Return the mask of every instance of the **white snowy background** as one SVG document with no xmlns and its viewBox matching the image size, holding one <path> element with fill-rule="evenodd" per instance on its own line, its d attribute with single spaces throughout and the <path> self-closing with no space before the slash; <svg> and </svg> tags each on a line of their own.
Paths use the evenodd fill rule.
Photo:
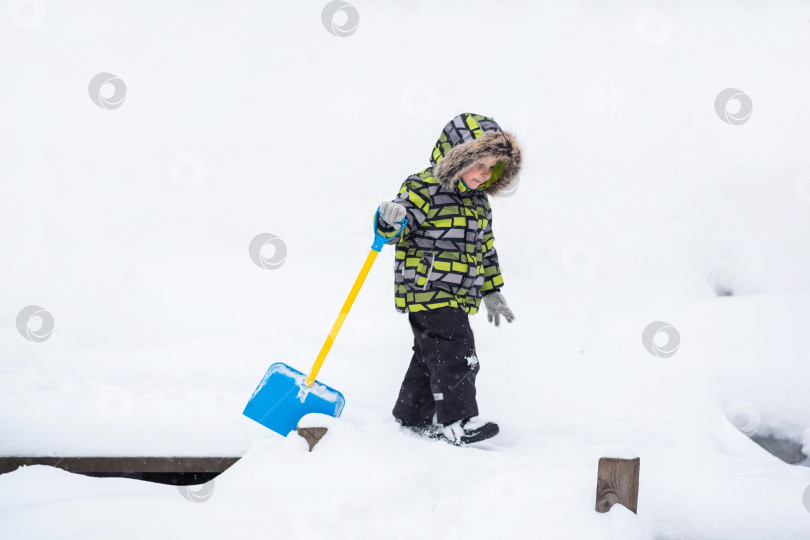
<svg viewBox="0 0 810 540">
<path fill-rule="evenodd" d="M 508 538 L 674 540 L 810 539 L 810 467 L 782 462 L 750 437 L 782 438 L 810 455 L 810 68 L 810 1 L 697 2 L 592 0 L 546 3 L 523 1 L 356 1 L 323 23 L 325 1 L 283 2 L 192 0 L 127 2 L 12 0 L 0 21 L 0 456 L 245 456 L 208 485 L 185 488 L 124 479 L 86 477 L 39 465 L 0 475 L 0 538 Z M 311 454 L 298 436 L 283 438 L 241 415 L 245 404 L 269 365 L 281 361 L 308 372 L 371 246 L 371 217 L 380 201 L 392 199 L 406 176 L 423 169 L 444 124 L 462 111 L 492 116 L 523 144 L 525 163 L 516 192 L 492 201 L 496 245 L 515 322 L 494 328 L 483 313 L 471 317 L 481 369 L 478 379 L 480 414 L 499 423 L 502 434 L 478 448 L 457 448 L 405 435 L 389 415 L 412 351 L 408 320 L 394 311 L 391 246 L 381 252 L 317 378 L 346 395 L 346 410 Z M 597 463 L 600 456 L 641 458 L 638 515 L 619 505 L 604 515 L 594 511 Z M 278 236 L 287 255 L 275 269 L 263 269 L 250 259 L 248 246 L 260 233 Z M 678 331 L 677 352 L 657 357 L 644 347 L 641 333 L 658 320 Z M 28 306 L 41 306 L 54 320 L 50 338 L 31 341 L 21 334 L 41 330 L 43 319 L 34 316 L 20 333 L 17 316 Z M 124 95 L 106 85 L 91 99 L 89 81 L 105 71 L 124 81 Z M 716 104 L 725 89 L 737 89 L 743 96 Z M 261 255 L 281 260 L 281 251 L 268 244 Z M 105 108 L 95 102 L 124 97 L 119 107 Z M 656 347 L 673 347 L 659 331 Z"/>
</svg>

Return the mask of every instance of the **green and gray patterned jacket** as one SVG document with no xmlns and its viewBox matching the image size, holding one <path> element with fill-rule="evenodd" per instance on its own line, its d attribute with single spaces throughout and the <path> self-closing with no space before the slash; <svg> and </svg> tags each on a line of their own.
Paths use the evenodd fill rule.
<svg viewBox="0 0 810 540">
<path fill-rule="evenodd" d="M 503 192 L 515 183 L 521 166 L 521 149 L 512 133 L 506 132 L 491 118 L 465 112 L 457 116 L 446 125 L 432 152 L 429 168 L 408 177 L 403 183 L 394 201 L 405 206 L 408 223 L 400 234 L 393 237 L 399 226 L 392 228 L 379 218 L 376 232 L 390 239 L 387 243 L 396 245 L 394 266 L 395 278 L 395 309 L 401 313 L 420 311 L 448 306 L 462 308 L 469 314 L 477 313 L 482 297 L 500 289 L 503 285 L 492 229 L 492 212 L 488 196 Z M 461 176 L 479 160 L 490 155 L 498 160 L 489 180 L 472 191 L 461 180 Z"/>
</svg>

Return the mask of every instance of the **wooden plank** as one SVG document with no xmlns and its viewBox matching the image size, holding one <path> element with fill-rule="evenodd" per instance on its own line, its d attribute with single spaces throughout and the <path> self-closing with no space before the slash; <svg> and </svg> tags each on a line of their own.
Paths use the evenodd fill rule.
<svg viewBox="0 0 810 540">
<path fill-rule="evenodd" d="M 640 458 L 631 459 L 599 458 L 597 479 L 596 510 L 601 513 L 608 512 L 613 505 L 619 503 L 637 514 L 639 480 Z"/>
<path fill-rule="evenodd" d="M 236 462 L 240 457 L 158 457 L 152 456 L 128 457 L 14 457 L 0 457 L 0 474 L 10 472 L 24 465 L 47 465 L 60 468 L 67 471 L 77 473 L 140 473 L 144 472 L 155 473 L 221 473 Z"/>
</svg>

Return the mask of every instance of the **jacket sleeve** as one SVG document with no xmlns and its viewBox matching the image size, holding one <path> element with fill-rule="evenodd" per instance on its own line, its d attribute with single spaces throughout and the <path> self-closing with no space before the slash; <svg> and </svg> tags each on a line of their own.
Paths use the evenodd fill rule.
<svg viewBox="0 0 810 540">
<path fill-rule="evenodd" d="M 427 218 L 430 207 L 430 193 L 429 188 L 418 176 L 411 176 L 404 181 L 396 198 L 391 201 L 404 205 L 406 212 L 407 224 L 399 235 L 394 236 L 401 225 L 397 224 L 395 227 L 389 226 L 378 214 L 377 221 L 377 233 L 389 239 L 385 243 L 392 245 L 397 243 L 402 239 L 410 237 L 413 231 L 419 228 Z"/>
<path fill-rule="evenodd" d="M 492 210 L 488 197 L 487 199 L 487 216 L 484 231 L 482 248 L 483 252 L 483 261 L 485 280 L 481 288 L 482 297 L 498 291 L 504 284 L 499 265 L 497 252 L 494 246 L 494 236 L 492 228 Z"/>
</svg>

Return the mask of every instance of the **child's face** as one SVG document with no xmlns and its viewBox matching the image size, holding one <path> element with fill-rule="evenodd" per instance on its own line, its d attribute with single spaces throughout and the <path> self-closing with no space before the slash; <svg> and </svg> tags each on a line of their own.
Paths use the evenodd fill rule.
<svg viewBox="0 0 810 540">
<path fill-rule="evenodd" d="M 462 179 L 467 186 L 471 189 L 476 189 L 490 178 L 492 170 L 497 163 L 497 159 L 493 157 L 488 157 L 480 160 L 470 169 L 462 175 Z"/>
</svg>

